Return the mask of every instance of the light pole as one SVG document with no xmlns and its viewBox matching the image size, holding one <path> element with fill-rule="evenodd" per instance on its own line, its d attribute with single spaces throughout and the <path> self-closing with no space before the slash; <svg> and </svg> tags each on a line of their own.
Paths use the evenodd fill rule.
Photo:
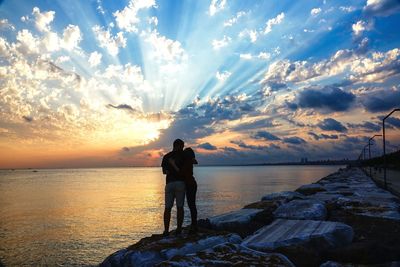
<svg viewBox="0 0 400 267">
<path fill-rule="evenodd" d="M 381 136 L 383 135 L 377 134 L 379 135 L 374 135 L 373 137 L 369 138 L 368 145 L 369 155 L 369 159 L 371 159 L 371 151 L 370 150 L 371 142 L 374 138 L 374 137 Z"/>
<path fill-rule="evenodd" d="M 371 159 L 371 151 L 370 149 L 371 145 L 371 141 L 375 138 L 373 137 L 381 136 L 383 135 L 377 134 L 379 135 L 375 135 L 370 138 L 369 137 L 368 143 L 369 159 L 370 161 Z M 370 167 L 369 165 L 370 178 L 371 177 L 372 177 L 371 162 L 369 162 Z"/>
<path fill-rule="evenodd" d="M 385 137 L 385 120 L 389 117 L 395 112 L 398 111 L 400 111 L 400 108 L 395 108 L 397 109 L 392 110 L 388 115 L 383 118 L 383 128 L 382 126 L 383 134 L 383 147 L 384 165 L 384 184 L 386 190 L 387 188 L 386 171 L 386 154 Z"/>
</svg>

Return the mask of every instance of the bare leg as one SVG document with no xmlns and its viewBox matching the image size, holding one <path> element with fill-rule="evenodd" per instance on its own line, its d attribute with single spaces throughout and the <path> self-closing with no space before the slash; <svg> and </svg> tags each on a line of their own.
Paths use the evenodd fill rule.
<svg viewBox="0 0 400 267">
<path fill-rule="evenodd" d="M 164 233 L 168 233 L 169 232 L 169 228 L 171 215 L 171 209 L 165 208 L 164 213 Z"/>
</svg>

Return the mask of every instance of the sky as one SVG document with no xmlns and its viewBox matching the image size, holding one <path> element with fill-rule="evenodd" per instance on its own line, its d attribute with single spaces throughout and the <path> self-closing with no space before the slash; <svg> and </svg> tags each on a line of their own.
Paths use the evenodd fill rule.
<svg viewBox="0 0 400 267">
<path fill-rule="evenodd" d="M 0 0 L 0 168 L 48 168 L 132 166 L 159 166 L 162 155 L 171 150 L 173 139 L 180 138 L 195 151 L 200 164 L 244 164 L 298 161 L 305 157 L 311 160 L 357 158 L 370 137 L 381 132 L 382 118 L 400 105 L 400 2 L 396 0 L 315 1 L 269 0 L 261 1 L 205 0 L 160 1 L 152 0 L 117 1 L 113 0 L 54 0 L 20 1 Z M 388 152 L 400 149 L 400 111 L 386 120 Z M 378 136 L 371 150 L 373 156 L 380 156 L 382 139 Z"/>
</svg>

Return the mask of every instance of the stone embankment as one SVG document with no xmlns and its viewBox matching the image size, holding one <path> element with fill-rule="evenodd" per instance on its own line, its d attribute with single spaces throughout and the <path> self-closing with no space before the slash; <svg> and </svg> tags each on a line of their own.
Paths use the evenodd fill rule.
<svg viewBox="0 0 400 267">
<path fill-rule="evenodd" d="M 213 217 L 199 222 L 202 227 L 197 235 L 185 235 L 178 237 L 163 238 L 160 234 L 148 237 L 129 247 L 115 252 L 104 260 L 101 266 L 301 266 L 391 266 L 400 266 L 400 199 L 388 192 L 376 186 L 374 182 L 357 167 L 339 170 L 315 183 L 302 186 L 294 192 L 289 191 L 270 194 L 262 197 L 261 201 L 247 205 L 242 209 Z"/>
</svg>

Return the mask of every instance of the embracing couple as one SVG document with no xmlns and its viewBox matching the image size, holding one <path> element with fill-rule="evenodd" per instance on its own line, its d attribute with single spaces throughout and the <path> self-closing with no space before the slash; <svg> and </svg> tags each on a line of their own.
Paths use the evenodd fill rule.
<svg viewBox="0 0 400 267">
<path fill-rule="evenodd" d="M 197 233 L 197 210 L 195 200 L 196 200 L 197 184 L 193 174 L 193 164 L 197 164 L 194 151 L 190 148 L 184 148 L 184 142 L 180 139 L 176 139 L 173 143 L 173 150 L 164 156 L 161 164 L 163 172 L 166 176 L 165 197 L 164 224 L 164 230 L 163 235 L 168 237 L 169 231 L 169 227 L 171 215 L 171 210 L 176 198 L 177 214 L 177 228 L 175 234 L 179 236 L 182 232 L 182 227 L 184 216 L 184 203 L 185 193 L 191 216 L 191 225 L 189 233 Z"/>
</svg>

